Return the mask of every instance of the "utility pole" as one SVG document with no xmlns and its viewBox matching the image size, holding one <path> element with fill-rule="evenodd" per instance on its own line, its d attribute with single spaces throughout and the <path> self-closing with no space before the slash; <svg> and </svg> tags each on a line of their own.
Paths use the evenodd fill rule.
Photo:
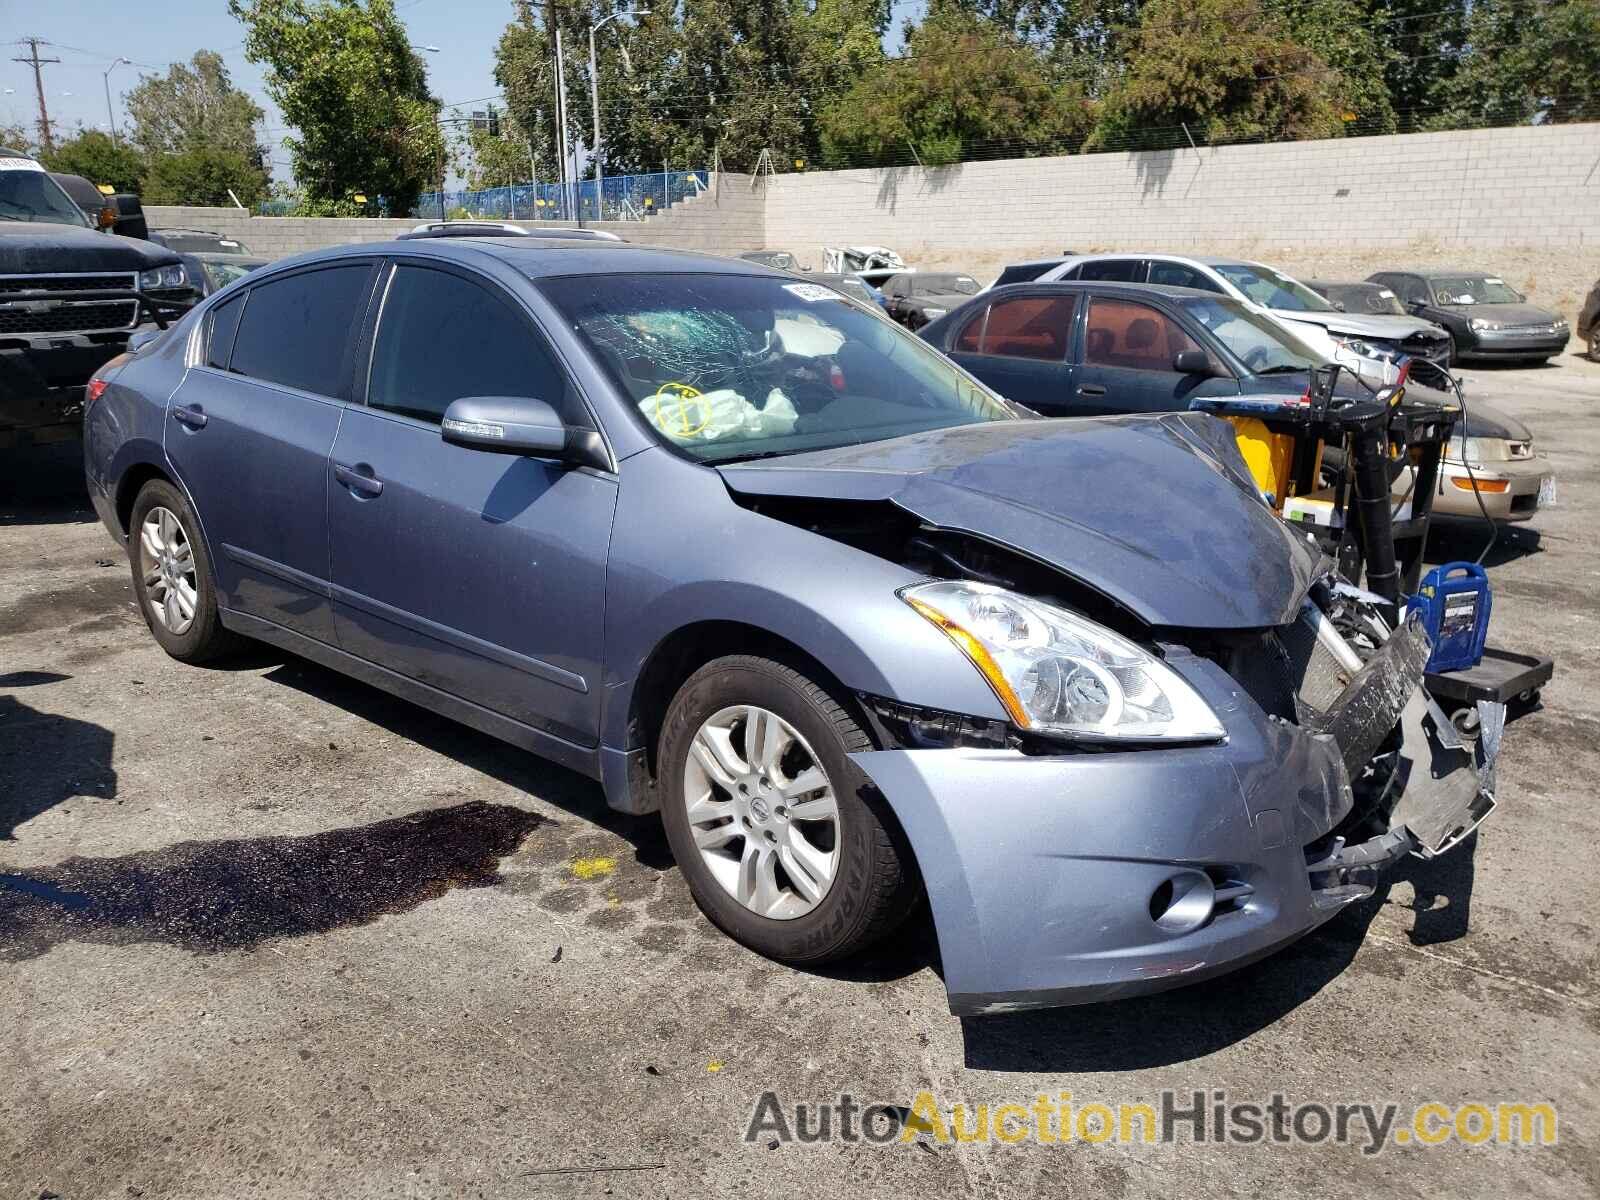
<svg viewBox="0 0 1600 1200">
<path fill-rule="evenodd" d="M 53 141 L 43 85 L 41 69 L 42 65 L 60 63 L 60 58 L 39 58 L 39 48 L 42 40 L 37 37 L 26 37 L 19 40 L 17 44 L 27 44 L 31 54 L 27 57 L 17 57 L 12 60 L 31 66 L 35 77 L 37 98 L 39 111 L 38 123 L 40 150 L 47 153 L 53 150 Z"/>
<path fill-rule="evenodd" d="M 636 9 L 613 13 L 591 26 L 589 33 L 589 65 L 593 127 L 593 143 L 591 151 L 595 161 L 595 173 L 597 185 L 597 207 L 599 219 L 604 220 L 603 201 L 603 168 L 600 156 L 601 137 L 596 40 L 597 31 L 611 21 L 621 17 L 649 15 L 649 9 Z"/>
<path fill-rule="evenodd" d="M 567 150 L 567 129 L 566 96 L 564 82 L 562 42 L 562 31 L 558 23 L 555 28 L 554 80 L 556 95 L 557 148 L 560 158 L 560 175 L 564 208 L 568 199 L 569 170 Z"/>
</svg>

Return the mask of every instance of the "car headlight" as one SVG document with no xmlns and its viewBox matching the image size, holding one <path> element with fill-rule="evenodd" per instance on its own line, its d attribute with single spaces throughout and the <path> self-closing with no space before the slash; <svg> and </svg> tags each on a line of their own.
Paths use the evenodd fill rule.
<svg viewBox="0 0 1600 1200">
<path fill-rule="evenodd" d="M 1336 337 L 1336 343 L 1338 348 L 1358 356 L 1388 363 L 1395 362 L 1401 355 L 1399 348 L 1388 344 L 1355 338 L 1340 338 Z"/>
<path fill-rule="evenodd" d="M 1474 317 L 1469 322 L 1471 328 L 1475 331 L 1498 331 L 1505 328 L 1503 323 L 1486 318 Z"/>
<path fill-rule="evenodd" d="M 184 287 L 188 281 L 184 267 L 181 263 L 142 271 L 139 276 L 139 287 L 143 290 Z"/>
<path fill-rule="evenodd" d="M 953 640 L 986 679 L 1016 725 L 1023 730 L 1104 740 L 1161 741 L 1221 740 L 1225 732 L 1212 710 L 1184 680 L 1153 655 L 1112 631 L 1070 611 L 987 584 L 963 581 L 944 581 L 913 586 L 900 591 L 901 598 Z"/>
<path fill-rule="evenodd" d="M 924 315 L 930 320 L 936 319 L 942 317 L 947 314 L 948 310 L 943 308 L 925 308 L 923 311 Z"/>
</svg>

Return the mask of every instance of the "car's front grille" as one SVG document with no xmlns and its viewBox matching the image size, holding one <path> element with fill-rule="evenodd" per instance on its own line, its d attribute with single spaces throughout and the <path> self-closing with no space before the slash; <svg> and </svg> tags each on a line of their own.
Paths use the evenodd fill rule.
<svg viewBox="0 0 1600 1200">
<path fill-rule="evenodd" d="M 22 309 L 8 307 L 0 300 L 0 335 L 17 334 L 84 333 L 125 329 L 134 325 L 137 305 L 133 301 L 109 303 L 77 303 L 41 309 Z"/>
<path fill-rule="evenodd" d="M 65 293 L 126 292 L 137 289 L 136 273 L 87 272 L 0 276 L 0 335 L 69 334 L 113 331 L 131 328 L 137 322 L 138 308 L 136 301 L 67 300 L 59 298 Z"/>
<path fill-rule="evenodd" d="M 1424 358 L 1434 362 L 1443 363 L 1449 358 L 1450 340 L 1447 335 L 1440 335 L 1420 333 L 1406 337 L 1401 343 L 1401 348 L 1406 354 Z"/>
<path fill-rule="evenodd" d="M 1555 323 L 1542 322 L 1502 326 L 1504 332 L 1532 335 L 1554 335 L 1563 331 L 1562 327 Z"/>
<path fill-rule="evenodd" d="M 1531 442 L 1521 441 L 1507 442 L 1509 460 L 1526 460 L 1534 457 Z"/>
<path fill-rule="evenodd" d="M 95 291 L 127 291 L 136 288 L 136 276 L 132 273 L 71 273 L 67 274 L 0 276 L 0 297 L 58 292 Z"/>
<path fill-rule="evenodd" d="M 1236 639 L 1219 663 L 1265 713 L 1295 723 L 1304 715 L 1321 715 L 1333 705 L 1353 678 L 1354 671 L 1342 663 L 1332 644 L 1338 635 L 1330 628 L 1321 629 L 1325 622 L 1316 611 L 1307 606 L 1295 622 Z"/>
</svg>

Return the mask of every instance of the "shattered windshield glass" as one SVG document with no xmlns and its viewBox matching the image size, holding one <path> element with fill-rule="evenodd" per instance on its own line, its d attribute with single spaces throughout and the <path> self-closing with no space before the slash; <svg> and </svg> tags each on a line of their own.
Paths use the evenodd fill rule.
<svg viewBox="0 0 1600 1200">
<path fill-rule="evenodd" d="M 986 421 L 1020 419 L 1022 412 L 980 386 L 921 341 L 820 284 L 757 276 L 651 274 L 555 278 L 541 285 L 658 436 L 701 462 L 716 463 L 877 441 L 927 430 Z"/>
<path fill-rule="evenodd" d="M 1499 278 L 1491 276 L 1436 276 L 1429 280 L 1439 304 L 1454 305 L 1517 303 L 1523 300 L 1522 295 Z"/>
</svg>

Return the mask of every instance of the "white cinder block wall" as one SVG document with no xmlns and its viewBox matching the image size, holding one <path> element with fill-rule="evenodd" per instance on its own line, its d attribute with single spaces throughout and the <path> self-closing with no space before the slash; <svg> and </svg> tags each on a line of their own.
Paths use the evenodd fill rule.
<svg viewBox="0 0 1600 1200">
<path fill-rule="evenodd" d="M 942 169 L 902 168 L 778 175 L 768 183 L 765 215 L 768 243 L 802 252 L 844 241 L 918 247 L 958 245 L 1017 251 L 1113 248 L 1179 249 L 1188 246 L 1281 241 L 1312 245 L 1404 246 L 1423 240 L 1464 246 L 1526 245 L 1575 248 L 1600 244 L 1600 123 L 1459 132 L 967 163 Z"/>
</svg>

